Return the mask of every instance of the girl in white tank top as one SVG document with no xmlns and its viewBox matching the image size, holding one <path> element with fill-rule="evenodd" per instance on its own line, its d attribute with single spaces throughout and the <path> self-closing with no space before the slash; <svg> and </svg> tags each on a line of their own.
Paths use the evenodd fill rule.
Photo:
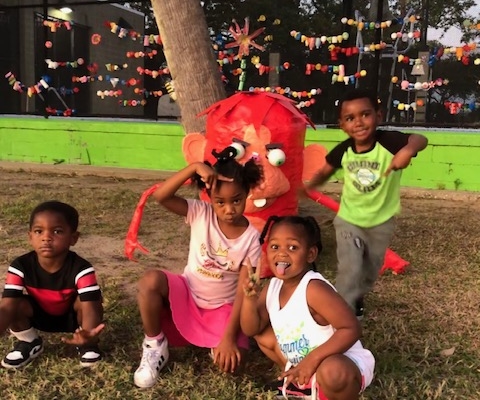
<svg viewBox="0 0 480 400">
<path fill-rule="evenodd" d="M 244 283 L 245 296 L 242 305 L 240 322 L 244 333 L 255 338 L 263 352 L 283 370 L 275 387 L 286 399 L 289 395 L 316 400 L 354 400 L 372 381 L 375 361 L 371 352 L 363 347 L 360 341 L 361 328 L 353 312 L 331 284 L 319 273 L 311 269 L 321 248 L 320 230 L 315 220 L 311 217 L 286 216 L 269 218 L 261 237 L 267 244 L 267 260 L 275 276 L 262 290 L 258 285 L 258 280 L 249 266 L 251 278 Z"/>
</svg>

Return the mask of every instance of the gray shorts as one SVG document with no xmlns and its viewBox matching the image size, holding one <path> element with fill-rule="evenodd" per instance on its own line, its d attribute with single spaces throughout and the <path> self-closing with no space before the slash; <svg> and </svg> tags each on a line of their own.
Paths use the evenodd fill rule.
<svg viewBox="0 0 480 400">
<path fill-rule="evenodd" d="M 395 226 L 395 222 L 393 217 L 381 224 L 370 228 L 364 228 L 348 223 L 337 215 L 334 220 L 334 225 L 336 234 L 337 254 L 338 266 L 335 286 L 340 295 L 348 302 L 350 306 L 354 309 L 356 300 L 360 298 L 371 291 L 378 276 L 384 261 L 386 251 L 392 238 Z"/>
</svg>

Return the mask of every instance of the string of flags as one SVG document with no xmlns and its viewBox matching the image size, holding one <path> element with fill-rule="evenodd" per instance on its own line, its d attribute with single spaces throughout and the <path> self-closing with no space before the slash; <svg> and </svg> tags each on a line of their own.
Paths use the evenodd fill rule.
<svg viewBox="0 0 480 400">
<path fill-rule="evenodd" d="M 385 49 L 387 45 L 384 41 L 360 46 L 341 47 L 342 43 L 349 40 L 349 33 L 345 29 L 340 35 L 331 35 L 307 36 L 295 30 L 290 31 L 290 35 L 310 49 L 319 49 L 324 46 L 329 50 L 331 61 L 338 61 L 339 55 L 350 57 L 366 52 L 372 52 Z M 113 97 L 117 98 L 125 94 L 121 89 L 115 89 L 119 86 L 134 87 L 134 94 L 145 98 L 162 96 L 167 91 L 173 98 L 175 95 L 173 81 L 165 83 L 166 90 L 149 91 L 139 87 L 141 80 L 136 78 L 124 79 L 108 75 L 98 75 L 98 64 L 92 63 L 87 66 L 90 75 L 72 76 L 72 83 L 107 82 L 111 84 L 113 89 L 103 89 L 96 92 L 99 98 Z M 251 46 L 263 51 L 264 46 L 256 45 L 253 39 L 265 31 L 264 27 L 249 35 L 247 19 L 243 28 L 234 21 L 234 26 L 229 30 L 235 41 L 227 44 L 217 54 L 217 61 L 220 66 L 231 64 L 238 60 L 245 61 L 242 57 L 248 54 L 248 50 Z M 344 65 L 306 63 L 305 74 L 310 76 L 313 72 L 332 73 L 332 83 L 354 84 L 357 80 L 367 75 L 367 70 L 359 70 L 352 74 L 346 74 Z M 312 89 L 308 91 L 294 91 L 289 88 L 250 87 L 249 91 L 270 91 L 281 94 L 299 101 L 297 107 L 308 107 L 315 103 L 315 97 L 321 93 L 321 89 Z M 105 26 L 120 39 L 129 38 L 135 41 L 143 42 L 144 47 L 163 44 L 160 35 L 142 35 L 134 30 L 125 28 L 114 22 L 106 21 Z M 442 55 L 454 53 L 458 60 L 465 64 L 472 62 L 476 65 L 480 65 L 480 58 L 473 58 L 471 53 L 476 47 L 476 43 L 463 46 L 439 49 L 430 56 L 428 63 L 438 60 Z M 403 18 L 374 22 L 357 21 L 343 17 L 341 21 L 343 25 L 354 26 L 359 30 L 382 29 L 406 22 Z M 27 90 L 29 97 L 50 87 L 44 76 L 34 85 L 27 88 L 10 72 L 5 75 L 13 89 L 19 92 Z M 406 80 L 399 81 L 397 77 L 392 77 L 392 82 L 398 85 L 402 90 L 427 90 L 448 84 L 448 80 L 437 79 L 431 82 L 410 82 Z M 275 66 L 266 65 L 261 62 L 259 56 L 252 56 L 251 61 L 260 75 L 273 72 L 282 72 L 290 68 L 290 62 Z M 48 69 L 56 69 L 60 67 L 77 68 L 84 65 L 84 58 L 71 61 L 57 61 L 45 58 Z M 140 76 L 147 75 L 153 78 L 170 74 L 168 67 L 153 70 L 139 66 L 135 69 Z M 126 58 L 153 58 L 159 54 L 157 50 L 148 48 L 143 51 L 126 51 Z M 52 33 L 62 28 L 71 30 L 74 22 L 44 20 L 43 25 L 49 27 Z M 420 39 L 420 30 L 405 32 L 394 32 L 389 36 L 394 40 Z M 242 88 L 245 81 L 246 65 L 244 62 L 240 68 L 234 68 L 229 72 L 238 77 Z M 119 99 L 118 103 L 124 107 L 137 107 L 145 104 L 145 100 L 125 100 Z M 128 68 L 128 63 L 118 64 L 109 63 L 104 65 L 108 72 L 120 71 Z M 413 65 L 424 61 L 398 54 L 398 62 Z M 81 90 L 77 87 L 70 89 L 63 86 L 57 90 L 63 96 L 76 94 Z M 91 36 L 91 45 L 99 45 L 103 38 L 98 32 Z M 418 103 L 407 104 L 398 102 L 396 106 L 407 110 L 417 107 Z M 273 35 L 265 35 L 264 40 L 265 44 L 273 40 Z M 407 22 L 414 23 L 418 21 L 418 16 L 411 16 Z M 472 29 L 480 29 L 480 24 L 471 24 Z M 44 46 L 51 48 L 53 42 L 47 41 Z M 239 47 L 238 54 L 233 51 L 233 47 Z M 52 109 L 53 114 L 61 111 Z"/>
<path fill-rule="evenodd" d="M 122 39 L 128 37 L 132 39 L 132 40 L 136 40 L 140 38 L 142 35 L 134 30 L 132 29 L 127 29 L 120 26 L 117 23 L 109 21 L 105 21 L 105 26 L 110 29 L 111 33 L 115 34 L 120 38 Z"/>
<path fill-rule="evenodd" d="M 449 113 L 453 115 L 458 114 L 461 112 L 471 112 L 477 109 L 478 107 L 478 103 L 474 101 L 470 102 L 462 103 L 464 102 L 455 102 L 445 101 L 444 104 L 445 108 L 449 111 Z"/>
<path fill-rule="evenodd" d="M 149 91 L 145 89 L 138 88 L 134 88 L 134 93 L 138 95 L 142 95 L 146 98 L 150 97 L 151 96 L 156 97 L 160 97 L 164 94 L 162 90 L 153 91 Z"/>
<path fill-rule="evenodd" d="M 282 88 L 284 87 L 276 86 L 278 87 L 250 87 L 248 90 L 251 92 L 270 92 L 280 94 L 300 101 L 296 105 L 297 108 L 309 107 L 317 102 L 313 96 L 321 95 L 322 91 L 320 88 L 313 88 L 307 91 L 308 90 L 297 91 L 293 90 L 289 87 Z"/>
<path fill-rule="evenodd" d="M 110 82 L 114 88 L 119 84 L 123 86 L 129 87 L 138 86 L 141 82 L 140 80 L 135 78 L 131 78 L 127 80 L 116 77 L 110 77 L 110 75 L 102 76 L 104 75 L 86 75 L 82 76 L 72 76 L 72 83 L 80 83 L 84 84 L 97 81 L 103 82 L 102 81 Z"/>
<path fill-rule="evenodd" d="M 408 91 L 412 91 L 429 90 L 436 87 L 440 87 L 444 85 L 449 85 L 449 80 L 447 79 L 437 78 L 436 80 L 428 82 L 427 81 L 423 82 L 410 82 L 407 80 L 401 80 L 399 87 L 403 90 Z M 392 83 L 397 84 L 399 81 L 398 77 L 394 76 L 391 79 Z"/>
<path fill-rule="evenodd" d="M 480 58 L 477 57 L 473 58 L 471 53 L 477 49 L 477 43 L 472 42 L 462 46 L 456 47 L 442 47 L 434 48 L 430 54 L 428 62 L 429 66 L 432 66 L 438 61 L 445 55 L 451 54 L 455 54 L 456 59 L 462 62 L 465 66 L 471 64 L 472 60 L 475 65 L 480 65 Z"/>
<path fill-rule="evenodd" d="M 167 68 L 163 68 L 158 70 L 154 70 L 146 69 L 140 66 L 136 69 L 140 76 L 141 75 L 148 75 L 155 79 L 159 76 L 164 75 L 169 75 L 170 73 L 169 69 Z"/>
<path fill-rule="evenodd" d="M 36 93 L 40 93 L 46 89 L 50 87 L 48 82 L 50 77 L 44 76 L 34 85 L 28 87 L 20 82 L 10 70 L 5 76 L 8 81 L 9 85 L 12 86 L 12 89 L 18 92 L 22 93 L 26 91 L 28 96 L 31 97 Z"/>
<path fill-rule="evenodd" d="M 117 97 L 123 94 L 122 90 L 98 90 L 96 93 L 99 98 L 100 96 L 103 100 L 106 97 Z"/>
<path fill-rule="evenodd" d="M 136 52 L 130 51 L 126 52 L 126 57 L 129 58 L 140 58 L 147 57 L 151 59 L 157 55 L 157 50 L 153 49 L 152 51 L 148 52 L 141 52 L 143 51 Z"/>
<path fill-rule="evenodd" d="M 72 28 L 72 22 L 68 21 L 58 21 L 44 20 L 43 22 L 43 26 L 45 26 L 49 27 L 51 32 L 54 33 L 56 32 L 58 28 L 60 28 L 65 27 L 69 32 Z"/>
<path fill-rule="evenodd" d="M 344 41 L 348 40 L 349 36 L 348 32 L 344 32 L 340 35 L 333 36 L 309 37 L 294 30 L 289 34 L 297 40 L 303 43 L 311 50 L 315 49 L 320 49 L 322 46 L 327 45 L 330 52 L 335 53 L 334 56 L 339 53 L 344 51 L 347 56 L 347 48 L 344 50 L 334 44 L 340 44 Z M 350 47 L 349 54 L 352 55 L 365 52 L 365 53 L 383 50 L 387 45 L 383 40 L 378 43 L 373 43 L 360 47 Z"/>
<path fill-rule="evenodd" d="M 385 29 L 395 25 L 402 25 L 406 22 L 414 23 L 419 21 L 420 17 L 416 15 L 411 15 L 406 21 L 405 18 L 396 18 L 388 20 L 382 21 L 358 21 L 351 18 L 343 17 L 341 19 L 342 24 L 352 26 L 356 26 L 359 31 L 364 30 L 372 30 L 380 28 Z"/>
<path fill-rule="evenodd" d="M 110 72 L 117 71 L 129 68 L 127 63 L 120 65 L 108 63 L 106 65 L 105 63 L 106 70 Z"/>
<path fill-rule="evenodd" d="M 121 106 L 126 107 L 132 107 L 143 106 L 147 103 L 145 99 L 141 100 L 132 99 L 134 100 L 119 100 L 118 102 Z"/>
<path fill-rule="evenodd" d="M 46 111 L 49 115 L 58 116 L 62 116 L 69 117 L 75 114 L 76 112 L 76 110 L 68 108 L 64 110 L 57 109 L 50 107 L 46 107 Z"/>
<path fill-rule="evenodd" d="M 45 59 L 46 65 L 47 63 L 47 68 L 52 69 L 57 69 L 58 67 L 77 68 L 83 65 L 85 61 L 84 60 L 83 58 L 78 58 L 77 60 L 71 61 L 62 62 L 58 61 L 54 61 L 50 59 Z"/>
<path fill-rule="evenodd" d="M 144 47 L 148 47 L 150 45 L 155 45 L 153 44 L 161 45 L 163 44 L 161 39 L 160 35 L 156 34 L 151 34 L 149 35 L 144 35 L 143 42 Z"/>
<path fill-rule="evenodd" d="M 403 110 L 407 111 L 410 110 L 417 111 L 417 107 L 421 107 L 425 106 L 423 100 L 419 99 L 419 100 L 409 103 L 405 103 L 398 100 L 393 100 L 393 106 L 399 110 L 399 111 L 403 111 Z"/>
<path fill-rule="evenodd" d="M 282 72 L 289 69 L 290 67 L 290 63 L 288 62 L 284 62 L 283 64 L 276 66 L 271 66 L 265 65 L 260 62 L 260 57 L 258 56 L 254 56 L 251 58 L 251 62 L 259 72 L 259 75 L 263 75 L 264 73 L 277 72 L 277 73 Z M 239 75 L 244 71 L 240 68 L 236 69 L 231 71 L 233 75 Z"/>
</svg>

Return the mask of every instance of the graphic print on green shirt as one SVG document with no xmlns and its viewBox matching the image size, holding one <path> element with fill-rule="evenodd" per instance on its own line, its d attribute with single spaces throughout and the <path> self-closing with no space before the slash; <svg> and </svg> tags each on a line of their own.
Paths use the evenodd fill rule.
<svg viewBox="0 0 480 400">
<path fill-rule="evenodd" d="M 355 153 L 351 147 L 347 148 L 342 157 L 341 164 L 344 171 L 344 183 L 338 215 L 347 222 L 366 228 L 376 226 L 386 221 L 400 212 L 400 186 L 401 170 L 392 172 L 388 177 L 383 176 L 394 155 L 377 141 L 372 149 L 365 153 Z"/>
</svg>

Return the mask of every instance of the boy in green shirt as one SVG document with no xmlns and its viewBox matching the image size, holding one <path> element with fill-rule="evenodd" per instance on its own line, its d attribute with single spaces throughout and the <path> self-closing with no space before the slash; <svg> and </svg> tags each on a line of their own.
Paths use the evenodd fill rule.
<svg viewBox="0 0 480 400">
<path fill-rule="evenodd" d="M 376 98 L 368 91 L 357 89 L 346 94 L 339 106 L 339 125 L 349 138 L 338 145 L 327 154 L 325 163 L 304 188 L 309 190 L 326 182 L 336 170 L 342 168 L 344 172 L 344 182 L 339 211 L 334 221 L 336 235 L 338 264 L 336 287 L 338 291 L 355 311 L 360 320 L 363 316 L 363 296 L 372 289 L 384 260 L 386 250 L 393 234 L 394 226 L 394 216 L 400 212 L 400 186 L 401 170 L 407 167 L 413 157 L 427 146 L 428 141 L 424 136 L 417 134 L 405 134 L 400 132 L 376 129 L 383 117 Z"/>
</svg>

